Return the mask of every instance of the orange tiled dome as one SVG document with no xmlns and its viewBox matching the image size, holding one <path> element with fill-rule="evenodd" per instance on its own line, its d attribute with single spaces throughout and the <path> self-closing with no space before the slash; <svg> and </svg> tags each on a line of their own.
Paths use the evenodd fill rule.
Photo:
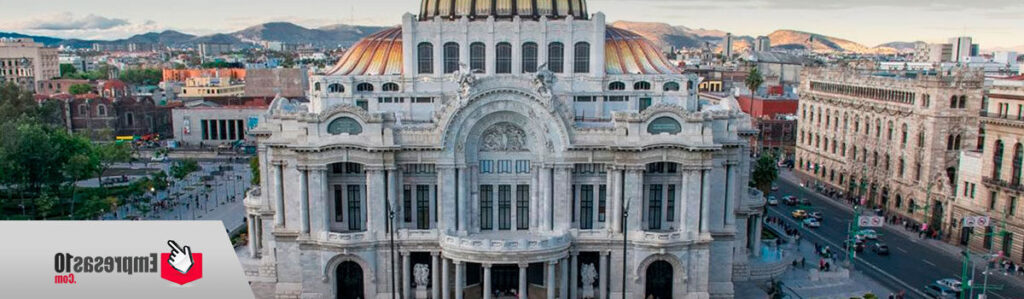
<svg viewBox="0 0 1024 299">
<path fill-rule="evenodd" d="M 546 16 L 550 18 L 563 18 L 571 15 L 577 19 L 587 19 L 587 13 L 586 0 L 421 0 L 420 20 L 430 19 L 436 16 L 455 18 L 463 16 L 485 18 L 489 16 L 510 18 L 514 16 L 527 17 L 535 17 Z"/>
<path fill-rule="evenodd" d="M 636 33 L 626 30 L 609 26 L 606 31 L 605 56 L 606 74 L 677 74 L 681 72 L 670 63 L 660 50 L 656 49 L 651 42 Z"/>
<path fill-rule="evenodd" d="M 402 51 L 401 27 L 393 27 L 370 35 L 364 38 L 347 50 L 335 66 L 326 73 L 329 75 L 380 75 L 401 74 L 403 70 Z"/>
</svg>

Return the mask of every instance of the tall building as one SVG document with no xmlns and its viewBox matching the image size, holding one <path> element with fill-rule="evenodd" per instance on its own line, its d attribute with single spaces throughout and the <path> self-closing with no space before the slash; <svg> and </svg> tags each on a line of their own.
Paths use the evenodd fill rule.
<svg viewBox="0 0 1024 299">
<path fill-rule="evenodd" d="M 755 41 L 754 47 L 754 51 L 759 52 L 767 51 L 771 51 L 771 42 L 768 36 L 758 36 Z"/>
<path fill-rule="evenodd" d="M 218 56 L 224 53 L 231 52 L 232 48 L 231 44 L 225 43 L 199 43 L 198 46 L 199 55 L 204 58 Z"/>
<path fill-rule="evenodd" d="M 724 38 L 723 51 L 723 61 L 727 61 L 731 60 L 733 52 L 733 36 L 729 33 L 728 32 Z"/>
<path fill-rule="evenodd" d="M 978 56 L 976 44 L 972 44 L 972 38 L 967 36 L 961 37 L 956 37 L 948 39 L 951 46 L 952 52 L 951 50 L 949 61 L 956 62 L 962 62 L 966 61 L 968 57 Z"/>
<path fill-rule="evenodd" d="M 260 297 L 408 298 L 489 298 L 494 290 L 517 290 L 521 297 L 580 298 L 588 288 L 601 298 L 732 298 L 734 280 L 748 279 L 750 256 L 758 254 L 763 194 L 747 187 L 750 161 L 748 140 L 755 132 L 735 101 L 698 108 L 696 94 L 697 76 L 682 75 L 650 42 L 633 32 L 608 26 L 603 13 L 588 14 L 585 0 L 520 1 L 518 7 L 487 0 L 422 0 L 419 15 L 403 14 L 401 25 L 368 36 L 351 47 L 332 69 L 310 78 L 309 103 L 277 98 L 249 134 L 258 138 L 259 167 L 266 178 L 245 199 L 252 240 L 248 257 L 241 258 L 252 285 Z"/>
<path fill-rule="evenodd" d="M 14 82 L 24 89 L 34 91 L 36 83 L 42 81 L 60 77 L 58 49 L 45 47 L 43 44 L 34 42 L 32 38 L 0 38 L 0 82 Z"/>
<path fill-rule="evenodd" d="M 963 152 L 961 157 L 959 177 L 957 181 L 956 198 L 951 217 L 953 239 L 963 245 L 969 245 L 975 252 L 1002 252 L 1004 256 L 1015 263 L 1024 263 L 1024 220 L 1020 201 L 1024 192 L 1022 184 L 1022 162 L 1024 154 L 1021 138 L 1024 133 L 1024 82 L 1019 81 L 1004 85 L 997 81 L 989 90 L 987 106 L 980 119 L 982 128 L 977 147 Z M 990 216 L 991 227 L 964 227 L 961 220 L 967 216 Z M 1005 229 L 1009 232 L 1005 235 L 992 234 Z"/>
<path fill-rule="evenodd" d="M 957 175 L 958 150 L 974 148 L 978 129 L 978 116 L 983 96 L 983 76 L 979 70 L 963 68 L 937 73 L 908 72 L 904 73 L 868 73 L 850 69 L 804 68 L 798 111 L 800 119 L 796 155 L 799 171 L 816 179 L 825 189 L 841 191 L 846 196 L 855 197 L 867 205 L 905 216 L 912 222 L 927 223 L 934 229 L 941 223 L 947 223 Z"/>
</svg>

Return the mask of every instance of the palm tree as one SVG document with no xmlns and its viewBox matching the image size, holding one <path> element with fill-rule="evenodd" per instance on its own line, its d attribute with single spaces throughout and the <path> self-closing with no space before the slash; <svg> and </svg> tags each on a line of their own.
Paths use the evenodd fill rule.
<svg viewBox="0 0 1024 299">
<path fill-rule="evenodd" d="M 752 106 L 754 98 L 754 93 L 764 82 L 763 77 L 756 66 L 751 68 L 745 81 L 745 85 L 750 91 L 750 98 L 748 106 L 748 114 L 753 114 L 752 110 Z"/>
<path fill-rule="evenodd" d="M 778 172 L 775 155 L 767 154 L 760 157 L 757 161 L 754 167 L 751 179 L 755 187 L 763 192 L 763 194 L 769 194 L 771 186 L 778 176 Z"/>
</svg>

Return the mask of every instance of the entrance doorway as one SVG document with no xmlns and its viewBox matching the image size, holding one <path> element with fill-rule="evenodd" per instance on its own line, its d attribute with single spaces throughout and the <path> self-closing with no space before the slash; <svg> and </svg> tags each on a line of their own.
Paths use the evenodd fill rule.
<svg viewBox="0 0 1024 299">
<path fill-rule="evenodd" d="M 519 269 L 518 265 L 493 265 L 491 270 L 492 272 L 491 282 L 492 286 L 492 291 L 503 294 L 511 294 L 513 290 L 518 290 Z"/>
<path fill-rule="evenodd" d="M 361 267 L 353 261 L 347 261 L 340 264 L 336 269 L 336 273 L 335 277 L 337 286 L 336 298 L 341 299 L 365 298 L 363 287 L 363 273 Z"/>
<path fill-rule="evenodd" d="M 672 267 L 668 262 L 662 261 L 655 261 L 647 267 L 645 280 L 646 281 L 644 298 L 664 299 L 668 299 L 672 298 L 672 288 L 673 274 Z"/>
</svg>

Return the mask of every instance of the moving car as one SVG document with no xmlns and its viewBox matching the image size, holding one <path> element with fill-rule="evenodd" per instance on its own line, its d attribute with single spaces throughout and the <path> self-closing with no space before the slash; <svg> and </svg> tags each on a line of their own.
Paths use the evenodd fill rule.
<svg viewBox="0 0 1024 299">
<path fill-rule="evenodd" d="M 802 198 L 798 200 L 798 204 L 803 205 L 811 205 L 811 201 L 805 198 Z"/>
<path fill-rule="evenodd" d="M 778 199 L 774 196 L 768 196 L 767 200 L 767 204 L 771 206 L 777 206 L 779 203 Z"/>
<path fill-rule="evenodd" d="M 777 191 L 779 190 L 779 186 L 774 184 L 771 187 L 771 191 Z"/>
<path fill-rule="evenodd" d="M 878 255 L 889 255 L 890 251 L 888 245 L 884 243 L 878 242 L 879 243 L 875 243 L 872 247 L 872 251 Z"/>
<path fill-rule="evenodd" d="M 946 278 L 935 281 L 935 283 L 940 285 L 945 286 L 958 293 L 962 291 L 961 285 L 961 281 L 959 279 L 951 278 Z"/>
<path fill-rule="evenodd" d="M 804 218 L 803 222 L 805 226 L 813 228 L 817 228 L 821 226 L 821 222 L 814 218 L 809 217 L 805 219 Z"/>
<path fill-rule="evenodd" d="M 932 298 L 956 298 L 956 292 L 952 289 L 946 286 L 935 283 L 933 283 L 924 287 L 924 293 L 925 293 Z"/>
<path fill-rule="evenodd" d="M 856 238 L 853 241 L 855 251 L 858 252 L 862 252 L 864 249 L 864 240 Z M 849 239 L 847 242 L 848 245 L 849 241 Z"/>
<path fill-rule="evenodd" d="M 798 210 L 794 210 L 792 213 L 792 217 L 793 217 L 796 219 L 802 219 L 806 217 L 807 217 L 807 213 L 805 210 L 799 209 Z"/>
<path fill-rule="evenodd" d="M 786 205 L 791 206 L 792 206 L 796 205 L 798 201 L 796 197 L 791 195 L 783 197 L 783 201 Z"/>
<path fill-rule="evenodd" d="M 870 229 L 865 229 L 860 231 L 859 231 L 857 235 L 860 238 L 862 238 L 870 240 L 876 240 L 877 238 L 877 234 L 874 230 Z"/>
<path fill-rule="evenodd" d="M 823 214 L 819 211 L 811 211 L 813 212 L 809 212 L 808 216 L 815 219 L 819 221 L 819 222 L 823 220 Z"/>
</svg>

